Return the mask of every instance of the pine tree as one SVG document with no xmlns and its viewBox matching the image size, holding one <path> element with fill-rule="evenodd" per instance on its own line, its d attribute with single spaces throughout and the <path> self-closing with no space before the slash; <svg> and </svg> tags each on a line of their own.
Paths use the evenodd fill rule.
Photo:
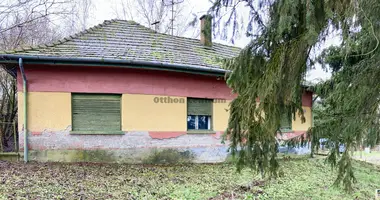
<svg viewBox="0 0 380 200">
<path fill-rule="evenodd" d="M 301 96 L 304 89 L 302 86 L 307 69 L 317 61 L 312 59 L 311 50 L 317 47 L 333 31 L 341 35 L 342 43 L 338 49 L 325 51 L 325 55 L 320 57 L 319 62 L 330 66 L 334 72 L 332 79 L 316 87 L 316 92 L 325 98 L 326 114 L 320 116 L 323 120 L 310 130 L 313 148 L 317 147 L 319 138 L 326 137 L 336 146 L 330 153 L 327 160 L 334 167 L 338 167 L 338 175 L 335 184 L 343 183 L 346 190 L 352 190 L 352 184 L 355 180 L 352 167 L 352 156 L 350 152 L 365 139 L 369 143 L 373 144 L 378 141 L 379 134 L 380 72 L 380 52 L 379 48 L 380 28 L 380 1 L 376 0 L 216 0 L 211 10 L 216 18 L 223 16 L 223 8 L 232 8 L 230 18 L 225 25 L 225 29 L 232 25 L 234 32 L 238 31 L 239 14 L 235 8 L 240 4 L 244 4 L 251 9 L 247 30 L 251 32 L 252 41 L 241 52 L 236 58 L 226 61 L 224 67 L 232 71 L 228 75 L 227 83 L 238 96 L 232 102 L 230 106 L 230 118 L 226 133 L 230 140 L 230 148 L 233 155 L 237 157 L 237 166 L 239 170 L 247 166 L 255 169 L 265 175 L 276 176 L 278 171 L 276 136 L 279 130 L 282 113 L 290 113 L 289 117 L 294 117 L 299 114 L 303 116 Z M 345 152 L 339 156 L 339 144 L 344 144 L 346 148 Z"/>
</svg>

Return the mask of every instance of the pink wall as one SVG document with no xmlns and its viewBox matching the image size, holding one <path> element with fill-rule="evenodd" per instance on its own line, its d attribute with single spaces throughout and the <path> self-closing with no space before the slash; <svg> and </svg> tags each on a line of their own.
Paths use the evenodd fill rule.
<svg viewBox="0 0 380 200">
<path fill-rule="evenodd" d="M 215 77 L 163 71 L 144 70 L 136 69 L 104 68 L 96 67 L 82 67 L 60 66 L 30 66 L 25 66 L 26 76 L 28 80 L 28 89 L 32 92 L 76 92 L 99 93 L 121 93 L 142 94 L 165 95 L 189 97 L 208 98 L 233 99 L 230 90 L 223 80 L 219 80 Z M 18 76 L 18 87 L 20 91 L 22 87 L 22 80 L 20 74 Z"/>
<path fill-rule="evenodd" d="M 312 95 L 313 93 L 309 91 L 305 91 L 302 96 L 302 105 L 305 106 L 311 107 L 312 105 Z"/>
<path fill-rule="evenodd" d="M 234 97 L 223 79 L 215 77 L 174 72 L 147 70 L 98 67 L 63 66 L 51 65 L 25 65 L 25 71 L 28 82 L 28 90 L 32 92 L 72 92 L 95 93 L 119 93 L 142 94 L 163 95 L 174 96 L 222 99 L 233 99 Z M 305 106 L 311 106 L 312 92 L 305 92 L 302 97 L 302 104 Z M 22 79 L 19 71 L 18 74 L 18 89 L 22 91 Z"/>
</svg>

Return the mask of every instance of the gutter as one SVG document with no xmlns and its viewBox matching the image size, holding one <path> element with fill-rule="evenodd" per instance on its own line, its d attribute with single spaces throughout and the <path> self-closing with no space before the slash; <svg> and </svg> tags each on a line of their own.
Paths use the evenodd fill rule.
<svg viewBox="0 0 380 200">
<path fill-rule="evenodd" d="M 19 58 L 22 58 L 24 64 L 31 64 L 64 65 L 68 65 L 82 67 L 86 66 L 103 67 L 129 68 L 136 69 L 158 70 L 163 71 L 169 71 L 186 73 L 204 75 L 222 77 L 226 76 L 232 71 L 219 68 L 192 65 L 178 64 L 168 63 L 149 61 L 137 61 L 122 59 L 96 58 L 90 58 L 78 57 L 74 58 L 51 56 L 41 56 L 9 54 L 0 54 L 0 64 L 15 64 Z M 309 91 L 313 92 L 313 88 L 309 86 L 302 84 L 302 87 Z"/>
<path fill-rule="evenodd" d="M 23 122 L 24 120 L 24 159 L 25 163 L 28 162 L 28 137 L 27 116 L 27 81 L 24 70 L 23 63 L 23 59 L 21 58 L 19 58 L 19 65 L 20 71 L 22 75 L 23 81 L 23 94 L 24 92 L 23 99 L 24 118 Z"/>
<path fill-rule="evenodd" d="M 80 57 L 74 58 L 51 56 L 38 56 L 28 55 L 6 54 L 0 54 L 0 63 L 8 64 L 16 63 L 19 58 L 22 58 L 25 64 L 43 64 L 64 65 L 87 66 L 103 66 L 123 68 L 149 69 L 154 70 L 172 71 L 179 72 L 195 74 L 207 75 L 214 76 L 224 76 L 228 70 L 217 68 L 201 66 L 168 63 L 149 61 L 137 61 L 122 59 L 98 58 L 88 58 Z"/>
</svg>

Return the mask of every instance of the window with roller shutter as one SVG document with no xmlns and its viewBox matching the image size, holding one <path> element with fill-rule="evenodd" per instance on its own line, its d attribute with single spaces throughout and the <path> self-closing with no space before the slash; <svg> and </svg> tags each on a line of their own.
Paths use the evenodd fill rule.
<svg viewBox="0 0 380 200">
<path fill-rule="evenodd" d="M 72 132 L 97 133 L 118 133 L 118 131 L 121 131 L 121 95 L 115 94 L 88 94 L 72 93 Z"/>
<path fill-rule="evenodd" d="M 211 123 L 212 125 L 211 119 L 212 121 L 212 104 L 213 100 L 211 99 L 188 98 L 187 101 L 187 129 L 190 130 L 212 130 Z"/>
</svg>

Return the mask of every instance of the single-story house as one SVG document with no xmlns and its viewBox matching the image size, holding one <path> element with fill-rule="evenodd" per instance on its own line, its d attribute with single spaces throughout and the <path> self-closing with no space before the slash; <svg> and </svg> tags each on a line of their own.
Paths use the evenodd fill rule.
<svg viewBox="0 0 380 200">
<path fill-rule="evenodd" d="M 200 40 L 158 33 L 135 22 L 122 20 L 108 20 L 101 24 L 52 44 L 20 49 L 13 51 L 0 53 L 0 63 L 17 76 L 18 98 L 18 123 L 20 152 L 25 160 L 50 161 L 101 161 L 135 163 L 140 163 L 160 156 L 161 151 L 172 157 L 179 155 L 194 162 L 217 162 L 224 161 L 228 154 L 228 143 L 221 143 L 221 136 L 226 129 L 229 116 L 228 108 L 231 100 L 235 97 L 226 83 L 224 77 L 226 70 L 221 68 L 222 59 L 235 57 L 241 49 L 212 42 L 210 30 L 206 30 L 212 19 L 208 17 L 201 17 L 201 35 Z M 287 124 L 290 134 L 297 135 L 304 133 L 311 125 L 311 116 L 312 92 L 305 91 L 302 97 L 303 107 L 305 112 L 306 122 L 302 123 L 299 117 Z"/>
</svg>

